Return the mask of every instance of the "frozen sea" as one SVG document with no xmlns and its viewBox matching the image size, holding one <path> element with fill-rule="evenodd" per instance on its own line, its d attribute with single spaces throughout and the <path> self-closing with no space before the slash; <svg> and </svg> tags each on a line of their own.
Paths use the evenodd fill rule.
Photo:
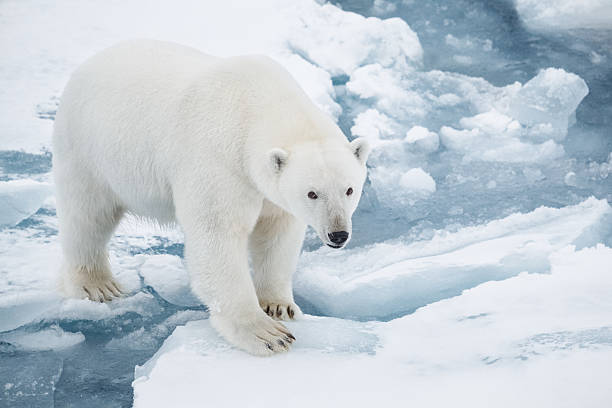
<svg viewBox="0 0 612 408">
<path fill-rule="evenodd" d="M 141 0 L 111 1 L 3 0 L 0 11 L 0 407 L 298 406 L 441 406 L 612 407 L 609 373 L 612 361 L 612 3 L 605 0 L 465 0 L 395 1 L 233 0 L 220 2 Z M 247 355 L 222 342 L 210 327 L 206 307 L 190 292 L 180 231 L 127 217 L 109 244 L 113 271 L 129 295 L 108 304 L 60 299 L 55 288 L 60 259 L 51 170 L 53 119 L 69 74 L 88 56 L 127 38 L 154 38 L 182 43 L 216 55 L 263 53 L 272 56 L 290 71 L 319 107 L 334 117 L 349 138 L 365 136 L 373 146 L 367 183 L 354 220 L 354 236 L 348 248 L 338 252 L 323 246 L 309 230 L 294 281 L 295 299 L 309 316 L 288 326 L 298 338 L 290 354 L 263 359 Z"/>
</svg>

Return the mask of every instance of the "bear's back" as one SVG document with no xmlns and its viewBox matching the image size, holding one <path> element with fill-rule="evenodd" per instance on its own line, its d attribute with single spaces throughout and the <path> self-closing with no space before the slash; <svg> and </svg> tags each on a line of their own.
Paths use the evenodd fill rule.
<svg viewBox="0 0 612 408">
<path fill-rule="evenodd" d="M 244 173 L 244 163 L 251 158 L 263 157 L 269 149 L 332 136 L 344 141 L 343 136 L 332 120 L 318 110 L 287 71 L 271 58 L 255 55 L 220 58 L 207 55 L 192 48 L 166 42 L 147 40 L 134 40 L 120 43 L 92 57 L 74 72 L 64 92 L 54 126 L 54 153 L 59 161 L 73 159 L 83 163 L 92 173 L 105 175 L 111 185 L 120 186 L 119 180 L 132 179 L 144 185 L 151 185 L 157 180 L 176 180 L 187 169 L 200 167 L 204 156 L 208 164 L 235 174 Z M 121 195 L 129 195 L 128 184 Z"/>
</svg>

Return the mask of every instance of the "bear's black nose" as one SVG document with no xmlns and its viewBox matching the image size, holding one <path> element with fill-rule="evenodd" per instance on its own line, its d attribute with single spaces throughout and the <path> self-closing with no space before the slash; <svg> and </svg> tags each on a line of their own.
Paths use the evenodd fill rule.
<svg viewBox="0 0 612 408">
<path fill-rule="evenodd" d="M 344 243 L 348 239 L 349 235 L 349 233 L 345 231 L 336 231 L 338 232 L 333 232 L 328 234 L 328 236 L 331 242 L 335 244 L 340 245 Z"/>
</svg>

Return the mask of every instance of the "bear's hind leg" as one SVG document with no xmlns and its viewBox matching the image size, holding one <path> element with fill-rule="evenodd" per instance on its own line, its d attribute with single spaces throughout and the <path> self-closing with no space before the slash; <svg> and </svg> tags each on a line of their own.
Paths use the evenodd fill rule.
<svg viewBox="0 0 612 408">
<path fill-rule="evenodd" d="M 57 210 L 59 222 L 59 235 L 64 257 L 60 279 L 61 289 L 67 297 L 86 298 L 95 301 L 109 301 L 121 295 L 120 287 L 112 277 L 106 245 L 124 212 L 111 191 L 83 172 L 74 172 L 68 177 L 61 167 L 54 166 L 57 194 Z"/>
<path fill-rule="evenodd" d="M 260 306 L 268 315 L 277 320 L 292 320 L 302 316 L 302 312 L 294 301 L 292 286 L 292 276 L 295 270 L 303 242 L 305 230 L 305 225 L 290 214 L 266 201 L 259 219 L 249 239 L 249 246 L 254 272 L 254 283 Z"/>
</svg>

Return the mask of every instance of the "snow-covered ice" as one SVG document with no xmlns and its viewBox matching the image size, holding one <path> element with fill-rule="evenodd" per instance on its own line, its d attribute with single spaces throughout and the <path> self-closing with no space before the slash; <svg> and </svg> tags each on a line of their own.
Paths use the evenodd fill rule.
<svg viewBox="0 0 612 408">
<path fill-rule="evenodd" d="M 607 373 L 612 362 L 612 209 L 612 156 L 611 9 L 607 1 L 428 1 L 354 0 L 329 3 L 312 0 L 232 0 L 213 4 L 197 1 L 54 2 L 9 0 L 0 3 L 0 309 L 0 407 L 88 406 L 92 407 L 229 405 L 260 406 L 279 402 L 291 406 L 416 405 L 607 407 L 612 400 Z M 353 220 L 353 236 L 348 249 L 333 252 L 308 231 L 294 283 L 296 300 L 310 316 L 289 326 L 298 339 L 291 353 L 269 359 L 255 359 L 226 345 L 209 327 L 205 306 L 191 293 L 180 231 L 131 218 L 123 220 L 109 246 L 112 270 L 128 295 L 109 304 L 60 299 L 56 287 L 60 256 L 51 176 L 51 129 L 63 87 L 71 71 L 88 56 L 121 40 L 139 37 L 180 42 L 219 56 L 264 52 L 286 67 L 320 108 L 330 114 L 349 137 L 365 136 L 373 146 L 363 198 Z"/>
<path fill-rule="evenodd" d="M 428 406 L 468 403 L 472 406 L 604 406 L 612 397 L 606 372 L 612 360 L 612 297 L 612 250 L 602 245 L 578 251 L 572 246 L 566 246 L 550 254 L 550 274 L 527 273 L 499 282 L 491 282 L 466 291 L 462 295 L 426 306 L 411 314 L 386 323 L 377 322 L 359 323 L 329 318 L 308 317 L 305 321 L 290 324 L 290 329 L 298 336 L 293 352 L 273 359 L 251 357 L 231 348 L 217 336 L 207 321 L 195 321 L 176 329 L 152 359 L 135 371 L 135 407 L 162 407 L 172 403 L 188 408 L 222 401 L 229 406 L 268 406 L 275 398 L 288 405 L 301 407 L 347 405 Z M 207 384 L 206 392 L 202 392 L 202 384 Z"/>
<path fill-rule="evenodd" d="M 612 224 L 612 210 L 607 201 L 591 199 L 580 204 L 560 209 L 540 208 L 529 214 L 516 214 L 476 227 L 467 227 L 454 232 L 436 231 L 430 240 L 407 243 L 400 239 L 340 252 L 324 248 L 303 254 L 294 282 L 294 293 L 317 312 L 325 315 L 355 319 L 387 319 L 403 315 L 435 301 L 460 294 L 464 290 L 488 281 L 505 279 L 525 271 L 545 273 L 550 269 L 549 255 L 569 244 L 584 246 L 593 245 L 600 241 L 604 232 L 599 230 L 600 226 Z"/>
</svg>

